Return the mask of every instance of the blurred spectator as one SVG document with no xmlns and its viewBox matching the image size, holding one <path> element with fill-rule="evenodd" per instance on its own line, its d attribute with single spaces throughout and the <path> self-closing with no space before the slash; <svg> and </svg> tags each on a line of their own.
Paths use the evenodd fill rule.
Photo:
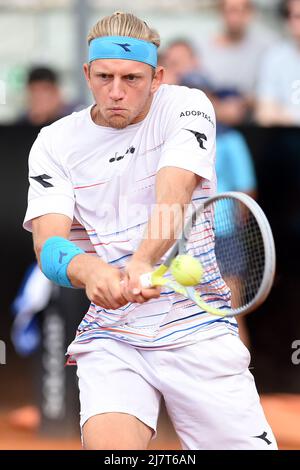
<svg viewBox="0 0 300 470">
<path fill-rule="evenodd" d="M 217 126 L 216 133 L 216 164 L 217 186 L 217 192 L 236 191 L 244 192 L 254 198 L 257 196 L 256 190 L 257 182 L 252 157 L 248 146 L 242 134 L 238 131 L 223 123 L 218 113 L 218 107 L 216 107 Z M 250 348 L 250 339 L 244 318 L 237 317 L 240 337 L 246 346 Z M 183 85 L 203 89 L 196 83 L 194 75 L 189 75 L 180 83 Z M 219 95 L 217 92 L 205 90 L 214 104 L 217 101 L 222 101 L 222 91 Z"/>
<path fill-rule="evenodd" d="M 46 67 L 34 67 L 29 72 L 27 82 L 27 110 L 25 114 L 18 119 L 17 124 L 30 124 L 38 126 L 45 126 L 66 115 L 71 113 L 75 109 L 75 105 L 68 105 L 64 102 L 59 85 L 58 74 L 53 70 Z"/>
<path fill-rule="evenodd" d="M 15 318 L 12 330 L 12 338 L 16 351 L 21 355 L 26 356 L 34 353 L 40 342 L 40 332 L 37 323 L 35 314 L 41 311 L 48 304 L 50 295 L 52 291 L 51 284 L 43 275 L 36 264 L 29 268 L 17 298 L 14 303 L 13 307 Z M 64 101 L 60 87 L 58 74 L 54 70 L 44 67 L 34 67 L 29 71 L 27 81 L 27 110 L 16 122 L 16 124 L 28 124 L 41 127 L 48 125 L 74 111 L 79 109 L 78 104 L 68 104 Z M 30 404 L 13 410 L 8 416 L 8 422 L 15 427 L 34 430 L 38 428 L 41 422 L 41 416 L 38 406 Z M 44 306 L 38 304 L 41 302 L 45 302 Z"/>
<path fill-rule="evenodd" d="M 285 0 L 282 4 L 282 10 L 287 22 L 287 26 L 290 38 L 285 41 L 273 46 L 266 56 L 261 68 L 257 92 L 257 109 L 256 116 L 257 120 L 260 124 L 265 126 L 280 125 L 300 125 L 300 0 Z"/>
<path fill-rule="evenodd" d="M 185 86 L 192 88 L 198 88 L 208 93 L 211 88 L 211 85 L 206 77 L 203 73 L 201 67 L 199 56 L 193 46 L 188 40 L 182 39 L 176 39 L 170 43 L 159 57 L 159 64 L 165 68 L 163 80 L 163 83 L 170 84 L 182 85 L 184 81 Z"/>
<path fill-rule="evenodd" d="M 217 125 L 216 134 L 216 163 L 217 185 L 217 192 L 236 191 L 243 192 L 256 199 L 256 177 L 251 154 L 247 144 L 242 134 L 238 131 L 223 123 L 218 114 L 218 108 L 216 108 Z M 198 76 L 193 72 L 182 77 L 180 84 L 186 86 L 203 90 L 203 82 L 201 74 Z M 240 337 L 246 346 L 250 348 L 250 341 L 247 328 L 243 318 L 238 317 L 239 333 Z M 205 91 L 213 102 L 217 100 L 222 101 L 223 97 L 223 92 L 216 92 L 207 88 Z M 228 99 L 230 97 L 229 91 L 227 92 Z M 206 85 L 208 88 L 208 81 Z"/>
<path fill-rule="evenodd" d="M 216 159 L 217 191 L 219 193 L 229 191 L 237 191 L 245 193 L 254 198 L 258 195 L 256 189 L 257 185 L 255 172 L 251 153 L 247 144 L 242 134 L 234 129 L 218 124 L 217 127 L 217 146 Z M 250 349 L 250 340 L 247 326 L 243 317 L 237 317 L 240 337 L 246 346 Z M 237 278 L 231 287 L 233 297 L 239 293 L 234 293 L 235 288 L 238 284 Z M 229 249 L 231 245 L 230 236 L 229 238 Z M 222 242 L 226 247 L 225 241 Z"/>
<path fill-rule="evenodd" d="M 229 127 L 218 113 L 219 109 L 216 109 L 217 125 L 217 162 L 216 167 L 218 179 L 218 192 L 231 191 L 243 191 L 253 197 L 256 197 L 256 180 L 250 151 L 244 138 L 240 132 Z M 192 46 L 188 41 L 182 40 L 175 40 L 165 50 L 160 60 L 165 69 L 165 76 L 164 83 L 182 85 L 187 87 L 200 89 L 206 93 L 213 102 L 220 102 L 225 99 L 233 99 L 241 97 L 238 92 L 227 90 L 215 91 L 212 86 L 203 73 L 200 66 L 200 59 L 196 58 L 196 54 Z"/>
<path fill-rule="evenodd" d="M 240 191 L 245 193 L 256 199 L 256 179 L 252 157 L 248 146 L 242 134 L 238 131 L 219 124 L 217 127 L 217 156 L 216 160 L 217 186 L 218 192 L 235 191 Z"/>
<path fill-rule="evenodd" d="M 216 168 L 218 180 L 218 192 L 233 191 L 241 191 L 247 193 L 252 197 L 256 197 L 256 179 L 250 151 L 244 138 L 240 132 L 228 126 L 219 114 L 216 108 L 217 126 L 217 157 Z M 164 83 L 182 85 L 187 87 L 200 89 L 206 93 L 213 102 L 240 97 L 238 92 L 227 90 L 215 91 L 212 86 L 203 73 L 200 66 L 200 59 L 196 58 L 196 54 L 192 46 L 188 41 L 182 40 L 174 40 L 165 50 L 160 60 L 165 69 L 165 78 Z"/>
<path fill-rule="evenodd" d="M 216 100 L 214 104 L 221 120 L 230 125 L 237 125 L 251 119 L 253 110 L 255 89 L 258 68 L 263 54 L 269 42 L 262 34 L 252 30 L 251 26 L 255 11 L 254 3 L 250 0 L 220 0 L 220 9 L 223 25 L 223 32 L 201 43 L 201 54 L 203 58 L 203 66 L 216 91 L 223 91 L 224 96 L 222 100 Z M 227 90 L 230 96 L 225 97 Z"/>
<path fill-rule="evenodd" d="M 179 84 L 183 75 L 197 71 L 199 67 L 199 62 L 198 57 L 195 50 L 190 42 L 184 39 L 179 38 L 172 41 L 165 49 L 160 56 L 159 60 L 160 64 L 165 67 L 165 72 L 164 83 L 173 84 Z"/>
</svg>

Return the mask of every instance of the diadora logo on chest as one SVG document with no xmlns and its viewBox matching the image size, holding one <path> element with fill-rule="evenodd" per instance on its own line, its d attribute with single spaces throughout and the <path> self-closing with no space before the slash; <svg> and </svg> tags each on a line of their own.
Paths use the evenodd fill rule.
<svg viewBox="0 0 300 470">
<path fill-rule="evenodd" d="M 116 152 L 114 157 L 110 158 L 109 161 L 111 163 L 122 160 L 126 155 L 133 154 L 135 152 L 135 148 L 132 146 L 126 150 L 125 154 L 119 154 L 119 152 Z"/>
</svg>

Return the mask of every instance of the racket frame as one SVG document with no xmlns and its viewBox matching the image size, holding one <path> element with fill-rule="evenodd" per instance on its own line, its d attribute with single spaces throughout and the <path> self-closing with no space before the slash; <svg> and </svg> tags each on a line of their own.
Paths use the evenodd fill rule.
<svg viewBox="0 0 300 470">
<path fill-rule="evenodd" d="M 212 204 L 220 200 L 234 199 L 239 201 L 247 207 L 255 218 L 260 230 L 263 242 L 265 255 L 265 264 L 261 284 L 256 294 L 251 301 L 239 308 L 225 310 L 209 307 L 205 310 L 215 315 L 224 316 L 234 316 L 249 313 L 258 308 L 266 299 L 272 287 L 275 274 L 276 262 L 276 257 L 275 246 L 272 231 L 265 214 L 257 202 L 245 193 L 232 191 L 218 194 L 207 199 L 197 208 L 189 218 L 184 227 L 179 238 L 171 249 L 163 263 L 151 273 L 146 273 L 141 276 L 141 282 L 144 287 L 150 287 L 154 285 L 169 285 L 168 281 L 155 284 L 155 280 L 162 277 L 168 270 L 173 260 L 177 255 L 186 253 L 185 244 L 189 236 L 193 226 L 193 220 L 197 219 L 200 213 L 204 211 Z M 176 282 L 180 286 L 182 295 L 185 290 L 188 298 L 196 297 L 192 293 L 195 289 L 182 286 Z M 202 300 L 196 303 L 203 308 L 206 303 Z"/>
</svg>

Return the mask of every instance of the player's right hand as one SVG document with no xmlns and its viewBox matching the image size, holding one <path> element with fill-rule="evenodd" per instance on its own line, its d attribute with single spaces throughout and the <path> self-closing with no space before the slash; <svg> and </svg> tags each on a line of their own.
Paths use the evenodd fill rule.
<svg viewBox="0 0 300 470">
<path fill-rule="evenodd" d="M 123 296 L 121 282 L 122 278 L 122 274 L 120 270 L 107 264 L 98 257 L 85 255 L 79 255 L 72 260 L 73 265 L 71 269 L 74 273 L 77 267 L 77 273 L 80 272 L 80 280 L 85 288 L 88 299 L 97 305 L 106 309 L 117 309 L 127 304 L 128 300 Z"/>
</svg>

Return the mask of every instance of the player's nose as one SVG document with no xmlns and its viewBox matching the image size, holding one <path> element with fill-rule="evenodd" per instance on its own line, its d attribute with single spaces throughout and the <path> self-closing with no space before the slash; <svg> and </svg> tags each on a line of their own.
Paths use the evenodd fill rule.
<svg viewBox="0 0 300 470">
<path fill-rule="evenodd" d="M 123 89 L 121 80 L 117 78 L 114 78 L 112 81 L 109 94 L 110 99 L 114 100 L 112 101 L 117 101 L 123 99 L 125 94 L 124 89 Z"/>
</svg>

